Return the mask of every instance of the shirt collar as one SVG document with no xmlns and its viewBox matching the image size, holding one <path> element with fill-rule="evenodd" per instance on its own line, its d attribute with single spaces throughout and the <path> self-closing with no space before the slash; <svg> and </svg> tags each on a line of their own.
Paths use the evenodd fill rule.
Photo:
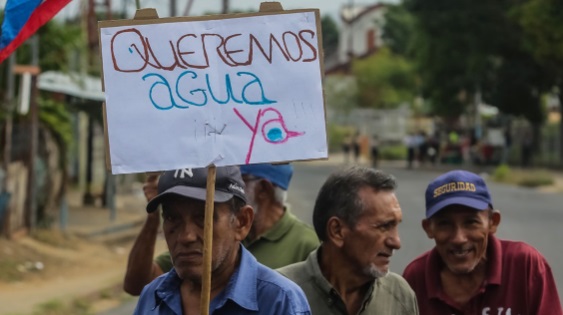
<svg viewBox="0 0 563 315">
<path fill-rule="evenodd" d="M 241 244 L 240 249 L 241 257 L 239 266 L 231 277 L 228 284 L 220 294 L 214 298 L 211 304 L 211 309 L 213 310 L 222 307 L 229 300 L 250 311 L 258 311 L 257 290 L 257 273 L 258 265 L 256 259 Z"/>
<path fill-rule="evenodd" d="M 210 304 L 211 311 L 224 306 L 229 299 L 241 307 L 251 311 L 258 311 L 257 290 L 257 269 L 258 267 L 256 259 L 240 244 L 240 250 L 241 256 L 240 263 L 231 277 L 226 287 L 222 290 L 220 294 L 213 299 Z M 155 309 L 163 300 L 168 302 L 174 298 L 175 294 L 179 296 L 181 280 L 173 267 L 167 274 L 163 275 L 164 279 L 157 287 L 155 291 Z"/>
<path fill-rule="evenodd" d="M 330 297 L 332 302 L 336 299 L 341 300 L 339 293 L 335 290 L 331 284 L 324 276 L 321 271 L 319 262 L 320 254 L 321 249 L 322 251 L 322 246 L 318 246 L 315 250 L 311 252 L 305 262 L 306 268 L 308 274 L 312 275 L 313 279 L 315 283 L 321 290 L 323 292 Z M 363 310 L 370 301 L 373 296 L 374 286 L 380 282 L 378 278 L 371 283 L 367 293 L 362 303 L 362 307 L 359 313 Z"/>
<path fill-rule="evenodd" d="M 490 234 L 488 238 L 488 242 L 487 255 L 489 259 L 487 269 L 487 275 L 485 281 L 485 285 L 493 284 L 494 285 L 500 285 L 502 280 L 502 248 L 499 239 Z M 433 248 L 427 258 L 426 269 L 426 287 L 429 298 L 438 298 L 442 290 L 441 287 L 440 271 L 445 266 L 436 248 Z"/>
</svg>

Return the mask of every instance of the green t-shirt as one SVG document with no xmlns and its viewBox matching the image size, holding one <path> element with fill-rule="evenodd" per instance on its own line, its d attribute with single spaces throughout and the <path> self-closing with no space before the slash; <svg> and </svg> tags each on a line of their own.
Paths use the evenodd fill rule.
<svg viewBox="0 0 563 315">
<path fill-rule="evenodd" d="M 259 262 L 273 269 L 274 269 L 305 260 L 311 251 L 313 251 L 319 244 L 317 236 L 314 230 L 308 225 L 301 221 L 291 213 L 289 207 L 286 207 L 285 215 L 269 230 L 257 239 L 251 242 L 243 241 L 243 245 L 254 255 Z M 172 264 L 169 252 L 164 252 L 157 257 L 155 261 L 165 273 L 172 268 Z"/>
</svg>

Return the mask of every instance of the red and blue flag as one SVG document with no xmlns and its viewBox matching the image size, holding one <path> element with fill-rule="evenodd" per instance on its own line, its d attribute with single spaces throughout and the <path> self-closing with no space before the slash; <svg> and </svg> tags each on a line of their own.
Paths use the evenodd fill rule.
<svg viewBox="0 0 563 315">
<path fill-rule="evenodd" d="M 1 26 L 0 45 L 0 63 L 4 61 L 13 51 L 32 35 L 42 26 L 56 15 L 62 8 L 68 4 L 71 0 L 7 0 L 4 10 L 4 18 Z"/>
</svg>

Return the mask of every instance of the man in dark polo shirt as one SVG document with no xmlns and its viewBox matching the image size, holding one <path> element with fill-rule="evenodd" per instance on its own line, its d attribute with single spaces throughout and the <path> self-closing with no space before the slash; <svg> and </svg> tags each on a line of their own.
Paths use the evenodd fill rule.
<svg viewBox="0 0 563 315">
<path fill-rule="evenodd" d="M 550 267 L 545 259 L 536 249 L 525 243 L 497 239 L 494 235 L 499 225 L 501 218 L 500 212 L 493 208 L 491 197 L 485 182 L 480 176 L 466 171 L 457 170 L 443 174 L 432 181 L 428 186 L 426 192 L 426 218 L 421 223 L 428 237 L 435 241 L 435 248 L 417 258 L 407 266 L 403 275 L 416 293 L 421 315 L 459 315 L 463 314 L 514 315 L 563 315 L 556 287 Z"/>
</svg>

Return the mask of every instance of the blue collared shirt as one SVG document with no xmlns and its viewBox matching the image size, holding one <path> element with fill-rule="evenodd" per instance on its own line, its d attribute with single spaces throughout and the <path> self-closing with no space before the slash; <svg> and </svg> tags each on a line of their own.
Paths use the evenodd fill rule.
<svg viewBox="0 0 563 315">
<path fill-rule="evenodd" d="M 304 315 L 311 314 L 310 308 L 304 293 L 299 286 L 275 271 L 257 262 L 255 258 L 241 245 L 241 261 L 227 285 L 210 303 L 210 314 L 217 315 L 243 315 L 248 314 L 289 315 Z M 134 315 L 156 314 L 163 315 L 182 315 L 182 305 L 180 293 L 181 281 L 174 268 L 153 281 L 144 288 L 139 299 Z"/>
</svg>

